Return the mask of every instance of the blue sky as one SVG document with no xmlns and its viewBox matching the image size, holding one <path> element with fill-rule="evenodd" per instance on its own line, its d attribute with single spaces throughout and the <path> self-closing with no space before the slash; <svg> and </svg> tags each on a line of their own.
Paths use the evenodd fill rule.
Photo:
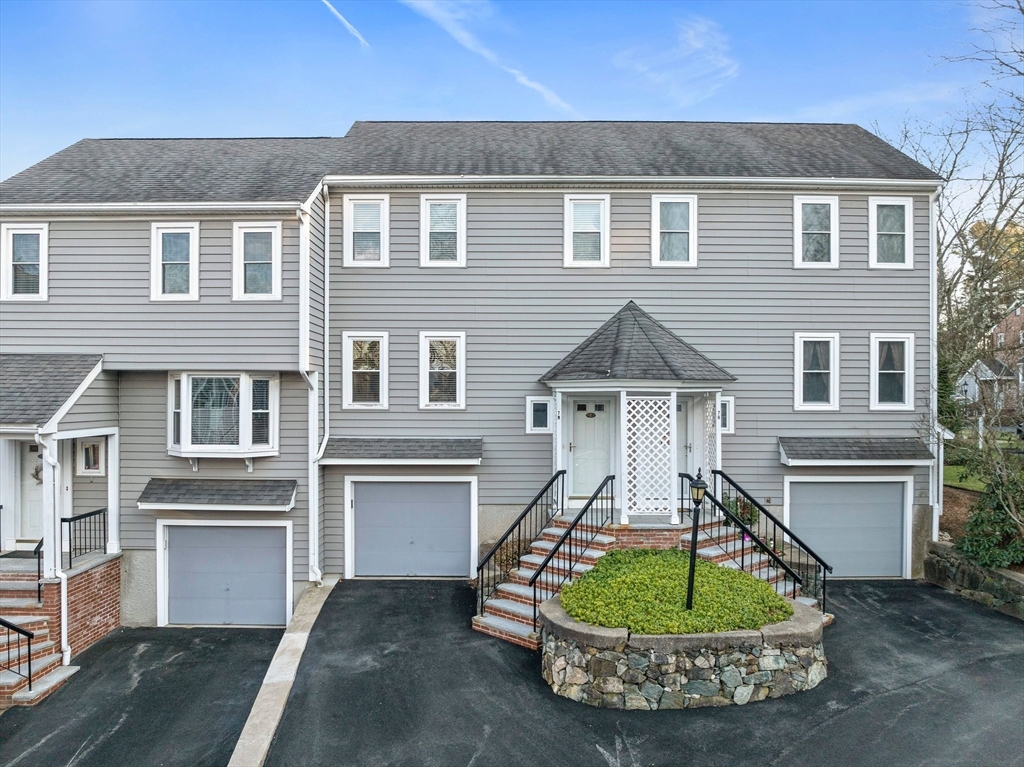
<svg viewBox="0 0 1024 767">
<path fill-rule="evenodd" d="M 350 31 L 323 0 L 271 2 L 121 0 L 33 1 L 0 0 L 0 178 L 6 178 L 83 137 L 277 136 L 342 135 L 356 119 L 535 119 L 770 120 L 875 123 L 890 132 L 905 115 L 931 119 L 957 108 L 981 74 L 966 65 L 944 64 L 941 55 L 963 51 L 982 10 L 963 2 L 542 2 L 487 0 L 479 2 L 330 0 L 333 7 L 356 31 Z"/>
</svg>

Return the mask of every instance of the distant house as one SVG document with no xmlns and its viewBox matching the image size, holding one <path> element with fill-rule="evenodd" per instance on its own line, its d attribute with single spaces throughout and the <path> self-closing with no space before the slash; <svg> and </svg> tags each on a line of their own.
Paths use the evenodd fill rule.
<svg viewBox="0 0 1024 767">
<path fill-rule="evenodd" d="M 1024 302 L 1017 302 L 1004 317 L 990 329 L 990 342 L 993 354 L 976 362 L 957 382 L 956 399 L 967 404 L 986 403 L 991 410 L 1010 415 L 1020 412 L 1024 385 Z"/>
</svg>

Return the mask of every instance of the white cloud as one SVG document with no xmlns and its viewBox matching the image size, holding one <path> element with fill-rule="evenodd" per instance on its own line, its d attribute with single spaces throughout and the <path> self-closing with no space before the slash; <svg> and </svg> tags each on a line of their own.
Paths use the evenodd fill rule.
<svg viewBox="0 0 1024 767">
<path fill-rule="evenodd" d="M 490 14 L 491 8 L 488 2 L 466 2 L 462 0 L 399 0 L 405 5 L 436 24 L 449 34 L 453 39 L 466 49 L 482 58 L 492 65 L 512 76 L 517 83 L 540 94 L 548 104 L 567 112 L 575 112 L 574 108 L 563 100 L 550 88 L 528 77 L 525 73 L 502 62 L 499 56 L 482 43 L 466 26 L 466 22 Z"/>
<path fill-rule="evenodd" d="M 702 17 L 696 17 L 677 23 L 677 44 L 666 52 L 652 54 L 649 50 L 636 48 L 621 51 L 612 60 L 619 68 L 639 74 L 681 106 L 689 106 L 710 97 L 739 73 L 739 63 L 729 56 L 729 39 L 716 22 Z"/>
<path fill-rule="evenodd" d="M 922 103 L 945 102 L 954 98 L 960 92 L 956 85 L 946 83 L 926 83 L 904 88 L 879 91 L 874 93 L 846 97 L 819 104 L 797 109 L 795 115 L 797 119 L 816 121 L 838 121 L 847 120 L 858 115 L 875 114 L 880 110 L 895 107 L 908 107 Z"/>
<path fill-rule="evenodd" d="M 364 48 L 370 48 L 369 44 L 356 28 L 327 0 L 321 0 L 324 4 L 338 20 L 342 23 L 349 33 L 357 39 Z"/>
</svg>

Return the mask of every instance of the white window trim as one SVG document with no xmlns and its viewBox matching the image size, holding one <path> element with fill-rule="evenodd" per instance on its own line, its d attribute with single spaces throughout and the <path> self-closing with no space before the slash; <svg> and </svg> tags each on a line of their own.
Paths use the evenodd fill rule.
<svg viewBox="0 0 1024 767">
<path fill-rule="evenodd" d="M 915 385 L 914 381 L 915 353 L 915 336 L 911 333 L 871 333 L 870 339 L 870 411 L 915 411 Z M 878 345 L 884 341 L 898 341 L 906 343 L 905 356 L 907 368 L 904 373 L 904 389 L 905 403 L 900 404 L 892 403 L 878 403 L 878 384 L 879 364 Z"/>
<path fill-rule="evenodd" d="M 153 222 L 151 230 L 151 301 L 194 301 L 199 299 L 199 222 Z M 190 237 L 189 268 L 189 294 L 162 294 L 162 239 L 160 235 L 165 232 L 172 233 L 188 233 Z"/>
<path fill-rule="evenodd" d="M 568 268 L 604 268 L 610 266 L 610 194 L 565 194 L 564 199 L 563 217 L 564 221 L 563 232 L 564 241 L 563 246 L 563 267 Z M 598 202 L 602 203 L 601 224 L 601 262 L 573 262 L 573 236 L 572 203 L 577 202 Z"/>
<path fill-rule="evenodd" d="M 466 194 L 423 194 L 420 198 L 420 266 L 430 268 L 460 268 L 466 266 L 467 258 L 466 229 L 467 231 L 466 218 L 467 198 Z M 430 261 L 429 256 L 429 202 L 452 202 L 457 202 L 457 259 L 453 261 Z"/>
<path fill-rule="evenodd" d="M 794 267 L 800 269 L 839 269 L 839 196 L 794 196 Z M 828 204 L 830 208 L 830 260 L 826 262 L 804 262 L 802 247 L 803 241 L 802 204 Z"/>
<path fill-rule="evenodd" d="M 245 222 L 233 222 L 232 274 L 233 301 L 267 301 L 282 300 L 282 222 Z M 272 236 L 272 291 L 268 294 L 249 294 L 244 292 L 244 245 L 243 238 L 245 232 L 270 232 Z"/>
<path fill-rule="evenodd" d="M 385 332 L 367 332 L 345 331 L 342 334 L 343 377 L 342 381 L 343 393 L 343 409 L 350 410 L 387 410 L 389 406 L 389 334 Z M 380 342 L 380 401 L 376 403 L 359 403 L 353 402 L 352 374 L 353 370 L 352 341 L 375 340 Z"/>
<path fill-rule="evenodd" d="M 235 371 L 185 371 L 168 373 L 167 436 L 168 454 L 189 458 L 220 457 L 254 458 L 279 455 L 280 441 L 280 376 L 276 374 L 247 373 Z M 240 377 L 239 410 L 239 445 L 191 445 L 191 379 L 198 377 Z M 270 379 L 269 392 L 270 418 L 269 429 L 270 445 L 252 445 L 252 379 Z M 177 377 L 181 379 L 181 445 L 173 445 L 173 401 L 174 381 Z"/>
<path fill-rule="evenodd" d="M 101 437 L 85 438 L 80 438 L 76 440 L 76 476 L 106 476 L 106 436 Z M 95 444 L 99 445 L 98 457 L 99 457 L 99 468 L 95 470 L 89 470 L 85 469 L 84 450 L 86 444 Z"/>
<path fill-rule="evenodd" d="M 652 266 L 691 268 L 697 266 L 697 252 L 698 198 L 696 194 L 667 194 L 663 195 L 652 195 L 651 202 L 651 260 Z M 689 246 L 688 251 L 690 258 L 687 262 L 671 261 L 662 261 L 660 251 L 660 206 L 661 202 L 689 202 Z"/>
<path fill-rule="evenodd" d="M 527 396 L 526 401 L 525 424 L 525 430 L 527 434 L 552 434 L 554 430 L 555 401 L 553 397 L 543 396 Z M 535 403 L 543 403 L 547 404 L 548 420 L 547 427 L 543 428 L 533 427 L 532 411 Z"/>
<path fill-rule="evenodd" d="M 914 266 L 914 238 L 913 197 L 869 197 L 869 268 L 876 269 L 912 270 Z M 877 259 L 877 209 L 879 205 L 903 205 L 905 209 L 905 262 L 893 264 L 887 263 L 879 263 Z"/>
<path fill-rule="evenodd" d="M 343 197 L 343 267 L 372 268 L 388 268 L 389 264 L 390 194 L 348 194 Z M 379 202 L 381 206 L 381 259 L 375 262 L 371 261 L 354 261 L 353 234 L 352 224 L 353 220 L 353 206 L 354 202 Z"/>
<path fill-rule="evenodd" d="M 840 410 L 839 401 L 840 386 L 839 377 L 840 345 L 840 335 L 836 333 L 803 333 L 799 332 L 794 334 L 794 411 L 836 411 Z M 804 404 L 803 399 L 803 341 L 820 341 L 826 340 L 831 342 L 830 351 L 830 404 L 817 403 Z"/>
<path fill-rule="evenodd" d="M 48 223 L 5 223 L 0 226 L 0 300 L 9 301 L 48 301 Z M 13 234 L 38 234 L 40 242 L 39 259 L 39 292 L 35 294 L 13 294 Z"/>
<path fill-rule="evenodd" d="M 724 435 L 730 435 L 735 434 L 735 396 L 731 395 L 720 395 L 719 425 L 720 433 Z M 728 404 L 729 419 L 727 427 L 721 427 L 721 404 Z"/>
<path fill-rule="evenodd" d="M 419 333 L 419 409 L 424 410 L 466 410 L 466 388 L 465 384 L 466 376 L 466 332 L 436 331 L 424 331 Z M 457 364 L 457 394 L 455 403 L 429 403 L 429 344 L 430 340 L 456 340 L 458 357 Z"/>
</svg>

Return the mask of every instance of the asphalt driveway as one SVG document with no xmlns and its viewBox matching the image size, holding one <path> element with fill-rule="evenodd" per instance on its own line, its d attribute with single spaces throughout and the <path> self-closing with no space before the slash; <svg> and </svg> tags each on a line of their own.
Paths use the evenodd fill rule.
<svg viewBox="0 0 1024 767">
<path fill-rule="evenodd" d="M 115 765 L 200 767 L 227 764 L 283 631 L 274 629 L 148 628 L 118 630 L 74 659 L 82 668 L 67 684 L 33 708 L 13 708 L 0 716 L 0 764 L 4 767 L 111 767 Z"/>
<path fill-rule="evenodd" d="M 474 595 L 465 584 L 446 581 L 351 581 L 340 583 L 328 599 L 311 634 L 292 693 L 267 760 L 267 765 L 406 765 L 420 767 L 544 765 L 614 767 L 649 765 L 930 765 L 1024 765 L 1024 624 L 926 584 L 897 581 L 847 581 L 830 584 L 831 607 L 837 622 L 824 633 L 830 677 L 813 691 L 740 707 L 654 712 L 597 710 L 553 695 L 540 679 L 538 655 L 469 630 Z"/>
</svg>

